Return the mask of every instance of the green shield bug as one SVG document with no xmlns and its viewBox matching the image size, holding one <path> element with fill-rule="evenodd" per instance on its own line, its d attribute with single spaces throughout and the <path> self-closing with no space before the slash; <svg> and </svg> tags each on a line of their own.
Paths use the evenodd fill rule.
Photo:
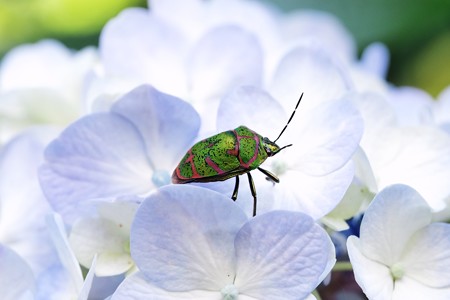
<svg viewBox="0 0 450 300">
<path fill-rule="evenodd" d="M 239 183 L 239 176 L 246 173 L 248 177 L 251 192 L 254 200 L 253 207 L 253 216 L 256 216 L 256 208 L 257 202 L 256 189 L 250 171 L 257 169 L 266 175 L 268 179 L 275 183 L 279 182 L 278 176 L 260 167 L 261 164 L 269 157 L 273 156 L 292 144 L 280 147 L 275 143 L 284 132 L 291 121 L 303 96 L 302 93 L 287 123 L 278 136 L 273 142 L 250 129 L 244 126 L 240 126 L 232 130 L 225 131 L 205 139 L 198 142 L 189 149 L 172 174 L 172 182 L 176 184 L 182 184 L 192 182 L 204 182 L 223 181 L 235 177 L 236 181 L 233 193 L 231 197 L 233 200 L 237 199 Z"/>
</svg>

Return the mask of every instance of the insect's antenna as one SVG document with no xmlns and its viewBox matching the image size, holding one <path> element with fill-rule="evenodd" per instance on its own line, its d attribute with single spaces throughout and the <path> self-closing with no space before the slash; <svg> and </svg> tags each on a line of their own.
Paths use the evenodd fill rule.
<svg viewBox="0 0 450 300">
<path fill-rule="evenodd" d="M 288 121 L 283 129 L 279 135 L 275 140 L 274 143 L 279 139 L 284 132 L 291 121 L 296 111 L 296 110 L 298 107 L 303 96 L 303 93 L 302 93 L 296 105 L 294 110 L 291 115 Z"/>
</svg>

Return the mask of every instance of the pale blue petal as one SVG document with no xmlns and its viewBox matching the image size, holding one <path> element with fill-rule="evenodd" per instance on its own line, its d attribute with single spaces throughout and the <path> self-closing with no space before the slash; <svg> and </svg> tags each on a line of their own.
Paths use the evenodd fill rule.
<svg viewBox="0 0 450 300">
<path fill-rule="evenodd" d="M 231 89 L 241 85 L 260 85 L 262 80 L 263 53 L 257 37 L 239 27 L 232 25 L 214 27 L 202 37 L 193 48 L 187 60 L 188 87 L 192 98 L 197 100 L 204 101 L 201 106 L 210 106 L 205 100 L 219 97 Z"/>
<path fill-rule="evenodd" d="M 190 104 L 170 95 L 162 93 L 150 86 L 146 85 L 137 88 L 123 96 L 112 108 L 111 111 L 125 118 L 137 128 L 145 144 L 145 149 L 148 157 L 154 170 L 163 170 L 167 171 L 171 174 L 176 165 L 193 143 L 197 135 L 200 125 L 200 117 Z"/>
<path fill-rule="evenodd" d="M 257 87 L 251 86 L 243 86 L 233 90 L 230 94 L 223 98 L 219 106 L 217 118 L 217 127 L 218 131 L 223 131 L 233 129 L 239 126 L 244 125 L 265 137 L 269 137 L 273 141 L 281 131 L 288 119 L 288 118 L 281 105 L 266 92 Z"/>
<path fill-rule="evenodd" d="M 425 201 L 415 190 L 408 186 L 397 184 L 384 189 L 377 194 L 366 211 L 361 226 L 360 234 L 361 244 L 361 250 L 366 257 L 375 261 L 391 266 L 400 260 L 411 237 L 420 229 L 428 225 L 431 221 L 431 212 L 429 207 Z"/>
<path fill-rule="evenodd" d="M 149 192 L 153 186 L 151 181 L 152 171 L 145 153 L 145 146 L 141 136 L 134 126 L 125 119 L 117 115 L 101 113 L 88 116 L 79 120 L 63 131 L 61 135 L 48 146 L 45 153 L 46 162 L 40 170 L 40 181 L 44 192 L 54 209 L 63 215 L 66 222 L 73 221 L 77 214 L 77 206 L 83 201 L 95 198 L 117 197 L 124 195 L 134 195 Z"/>
<path fill-rule="evenodd" d="M 51 300 L 70 299 L 74 299 L 78 296 L 78 292 L 73 282 L 69 272 L 60 264 L 56 264 L 44 271 L 39 276 L 37 282 L 38 286 L 36 295 L 35 300 Z"/>
<path fill-rule="evenodd" d="M 189 185 L 168 185 L 153 193 L 142 203 L 136 214 L 131 233 L 131 254 L 138 267 L 152 284 L 171 291 L 186 291 L 198 289 L 219 290 L 232 282 L 234 277 L 234 239 L 237 232 L 248 218 L 231 199 L 211 190 Z"/>
<path fill-rule="evenodd" d="M 219 291 L 203 291 L 197 290 L 182 292 L 171 292 L 157 287 L 149 283 L 142 272 L 139 272 L 127 277 L 124 281 L 118 288 L 112 296 L 110 300 L 139 300 L 143 299 L 162 300 L 193 299 L 191 300 L 221 300 L 222 297 Z"/>
<path fill-rule="evenodd" d="M 314 223 L 313 219 L 306 215 L 301 213 L 282 211 L 274 211 L 256 217 L 245 224 L 236 237 L 235 243 L 237 260 L 237 271 L 235 283 L 241 293 L 259 299 L 271 299 L 275 300 L 300 299 L 305 298 L 313 291 L 327 266 L 329 261 L 330 245 L 329 238 L 326 233 L 321 227 Z"/>
</svg>

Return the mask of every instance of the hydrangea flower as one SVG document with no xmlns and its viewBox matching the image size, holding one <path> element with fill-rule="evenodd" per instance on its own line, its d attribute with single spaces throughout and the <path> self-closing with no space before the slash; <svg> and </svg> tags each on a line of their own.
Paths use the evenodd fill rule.
<svg viewBox="0 0 450 300">
<path fill-rule="evenodd" d="M 323 229 L 305 214 L 285 211 L 273 211 L 248 220 L 246 214 L 223 195 L 213 191 L 189 185 L 173 185 L 164 187 L 153 193 L 142 203 L 136 214 L 131 233 L 131 253 L 140 271 L 126 278 L 111 299 L 141 299 L 145 297 L 155 299 L 282 299 L 305 299 L 329 271 L 334 263 L 334 249 L 328 236 Z"/>
<path fill-rule="evenodd" d="M 450 292 L 450 225 L 443 223 L 431 223 L 431 210 L 423 198 L 411 187 L 404 185 L 393 185 L 379 192 L 366 211 L 361 224 L 360 237 L 350 236 L 347 242 L 348 251 L 353 268 L 356 280 L 369 299 L 423 299 L 429 298 L 438 299 L 449 299 Z"/>
</svg>

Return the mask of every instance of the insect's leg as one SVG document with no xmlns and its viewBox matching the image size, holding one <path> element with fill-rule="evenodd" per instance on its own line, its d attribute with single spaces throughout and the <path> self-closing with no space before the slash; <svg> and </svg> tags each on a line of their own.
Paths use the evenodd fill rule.
<svg viewBox="0 0 450 300">
<path fill-rule="evenodd" d="M 278 177 L 274 174 L 267 170 L 263 169 L 259 167 L 258 166 L 258 170 L 265 174 L 268 178 L 269 179 L 273 182 L 275 183 L 279 183 L 280 181 Z"/>
<path fill-rule="evenodd" d="M 236 178 L 236 181 L 233 193 L 231 199 L 234 201 L 236 201 L 238 195 L 239 181 L 239 176 L 234 177 Z"/>
<path fill-rule="evenodd" d="M 247 172 L 249 182 L 251 193 L 253 197 L 254 201 L 253 210 L 253 216 L 257 216 L 256 215 L 257 197 L 254 182 L 250 173 L 251 172 Z"/>
</svg>

